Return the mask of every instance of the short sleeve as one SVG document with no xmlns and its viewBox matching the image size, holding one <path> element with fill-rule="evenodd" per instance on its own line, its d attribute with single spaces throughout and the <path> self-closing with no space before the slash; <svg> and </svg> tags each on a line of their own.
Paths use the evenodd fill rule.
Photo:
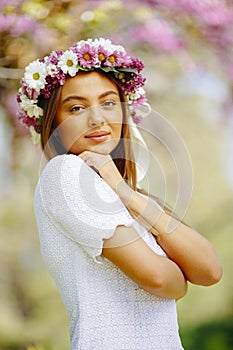
<svg viewBox="0 0 233 350">
<path fill-rule="evenodd" d="M 56 227 L 72 240 L 81 245 L 88 255 L 92 257 L 95 261 L 101 261 L 101 256 L 103 245 L 103 240 L 112 237 L 117 226 L 121 225 L 132 226 L 134 221 L 126 208 L 117 195 L 105 181 L 79 157 L 74 155 L 62 155 L 54 158 L 48 163 L 40 177 L 36 192 L 36 196 L 41 202 L 41 208 L 46 211 L 46 214 Z"/>
</svg>

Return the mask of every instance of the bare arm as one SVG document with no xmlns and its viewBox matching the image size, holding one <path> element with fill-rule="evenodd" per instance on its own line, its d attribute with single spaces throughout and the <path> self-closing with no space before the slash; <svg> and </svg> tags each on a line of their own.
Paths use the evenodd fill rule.
<svg viewBox="0 0 233 350">
<path fill-rule="evenodd" d="M 151 201 L 131 189 L 122 178 L 110 156 L 101 155 L 91 152 L 84 152 L 83 158 L 90 165 L 95 167 L 103 178 L 119 196 L 128 209 L 132 211 L 141 218 L 145 227 L 150 228 L 154 230 L 157 241 L 170 258 L 179 266 L 187 278 L 191 283 L 203 285 L 211 285 L 217 283 L 220 279 L 222 275 L 222 268 L 216 253 L 211 243 L 196 231 L 182 223 L 175 222 L 175 219 L 163 212 Z M 167 234 L 167 228 L 172 219 L 175 228 L 171 233 Z"/>
<path fill-rule="evenodd" d="M 134 227 L 128 227 L 124 226 L 119 224 L 115 230 L 113 237 L 104 240 L 102 255 L 122 270 L 125 274 L 142 288 L 149 293 L 157 296 L 175 299 L 178 299 L 185 295 L 187 290 L 187 283 L 182 271 L 174 262 L 167 257 L 156 254 L 145 242 L 139 235 Z M 90 162 L 89 165 L 94 166 Z"/>
<path fill-rule="evenodd" d="M 107 240 L 105 240 L 102 255 L 121 269 L 126 275 L 140 286 L 151 294 L 162 297 L 178 299 L 184 296 L 187 290 L 187 284 L 183 274 L 179 267 L 172 261 L 166 257 L 160 256 L 151 250 L 149 246 L 142 240 L 133 227 L 118 226 L 112 238 Z"/>
<path fill-rule="evenodd" d="M 117 185 L 117 192 L 123 202 L 127 205 L 128 209 L 133 211 L 142 219 L 145 226 L 152 227 L 152 232 L 154 232 L 158 243 L 172 260 L 181 268 L 188 281 L 195 284 L 204 285 L 211 285 L 217 283 L 220 279 L 222 275 L 222 268 L 216 253 L 213 247 L 209 241 L 193 229 L 172 217 L 159 209 L 156 204 L 146 198 L 133 190 L 123 181 Z"/>
</svg>

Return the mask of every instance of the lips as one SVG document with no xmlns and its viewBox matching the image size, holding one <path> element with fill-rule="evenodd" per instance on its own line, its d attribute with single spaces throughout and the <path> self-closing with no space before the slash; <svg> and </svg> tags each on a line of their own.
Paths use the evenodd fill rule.
<svg viewBox="0 0 233 350">
<path fill-rule="evenodd" d="M 86 138 L 93 141 L 99 143 L 97 142 L 102 142 L 107 140 L 110 134 L 110 132 L 105 130 L 99 130 L 101 131 L 96 131 L 85 136 L 85 138 Z"/>
<path fill-rule="evenodd" d="M 107 131 L 97 131 L 95 132 L 94 132 L 85 136 L 85 138 L 95 138 L 105 136 L 107 136 L 111 133 Z"/>
</svg>

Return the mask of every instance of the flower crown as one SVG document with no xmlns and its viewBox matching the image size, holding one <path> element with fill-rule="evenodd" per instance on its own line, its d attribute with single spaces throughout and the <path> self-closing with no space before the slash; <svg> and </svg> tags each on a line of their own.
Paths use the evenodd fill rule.
<svg viewBox="0 0 233 350">
<path fill-rule="evenodd" d="M 123 47 L 119 45 L 115 45 L 108 39 L 101 38 L 95 39 L 81 40 L 65 51 L 53 51 L 50 55 L 43 58 L 35 60 L 26 67 L 24 76 L 21 81 L 21 86 L 17 95 L 17 99 L 20 109 L 17 115 L 18 119 L 30 130 L 32 137 L 35 143 L 39 142 L 40 135 L 43 122 L 43 110 L 38 103 L 40 98 L 49 99 L 55 88 L 63 85 L 68 77 L 74 77 L 80 71 L 90 71 L 95 69 L 99 69 L 106 73 L 111 72 L 125 95 L 128 103 L 133 120 L 136 124 L 140 122 L 142 117 L 136 113 L 137 108 L 146 104 L 147 99 L 143 86 L 145 82 L 141 72 L 144 67 L 143 63 L 138 59 L 128 55 Z"/>
</svg>

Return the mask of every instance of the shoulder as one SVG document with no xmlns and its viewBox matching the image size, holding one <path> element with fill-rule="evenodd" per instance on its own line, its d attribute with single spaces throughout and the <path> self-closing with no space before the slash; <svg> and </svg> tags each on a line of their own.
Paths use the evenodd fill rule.
<svg viewBox="0 0 233 350">
<path fill-rule="evenodd" d="M 40 174 L 38 185 L 46 185 L 54 183 L 58 185 L 62 182 L 67 181 L 72 178 L 76 177 L 83 169 L 88 167 L 83 160 L 79 157 L 75 155 L 71 154 L 67 154 L 63 155 L 59 155 L 55 157 L 48 161 L 42 170 Z"/>
<path fill-rule="evenodd" d="M 60 155 L 55 157 L 48 162 L 41 173 L 39 181 L 37 185 L 36 192 L 41 192 L 45 198 L 52 196 L 58 198 L 62 195 L 73 200 L 78 197 L 79 198 L 83 197 L 91 199 L 92 205 L 97 206 L 100 200 L 106 204 L 106 206 L 110 205 L 110 202 L 114 202 L 118 200 L 118 196 L 104 180 L 89 166 L 79 157 L 71 154 L 69 155 Z"/>
<path fill-rule="evenodd" d="M 50 160 L 48 162 L 45 166 L 41 174 L 41 176 L 42 176 L 51 172 L 56 172 L 59 170 L 65 171 L 67 169 L 74 168 L 80 168 L 83 163 L 83 160 L 79 157 L 75 155 L 71 154 L 63 154 L 65 155 L 60 155 L 56 156 Z"/>
<path fill-rule="evenodd" d="M 41 197 L 46 198 L 50 196 L 54 196 L 55 193 L 57 197 L 59 191 L 64 187 L 66 183 L 71 183 L 74 178 L 74 174 L 78 174 L 83 163 L 83 160 L 79 157 L 74 155 L 70 155 L 64 154 L 66 155 L 59 155 L 53 158 L 47 162 L 40 174 L 39 179 L 35 191 L 35 198 Z"/>
</svg>

